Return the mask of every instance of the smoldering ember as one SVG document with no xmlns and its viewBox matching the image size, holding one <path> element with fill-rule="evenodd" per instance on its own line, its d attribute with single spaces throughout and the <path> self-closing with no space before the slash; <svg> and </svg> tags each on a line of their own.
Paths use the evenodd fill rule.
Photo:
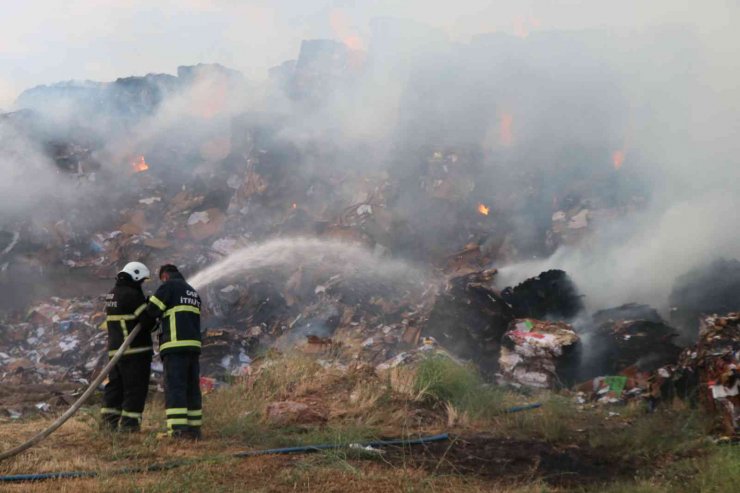
<svg viewBox="0 0 740 493">
<path fill-rule="evenodd" d="M 369 50 L 324 39 L 305 40 L 295 58 L 270 70 L 267 83 L 255 83 L 237 71 L 218 64 L 179 66 L 175 75 L 126 76 L 111 82 L 61 82 L 25 90 L 11 111 L 0 115 L 0 158 L 6 178 L 0 226 L 0 426 L 39 422 L 3 439 L 15 444 L 71 405 L 107 363 L 104 295 L 125 262 L 141 261 L 151 268 L 175 263 L 202 297 L 201 387 L 205 394 L 205 442 L 225 432 L 208 424 L 208 411 L 227 395 L 249 399 L 285 358 L 296 358 L 331 377 L 323 388 L 300 393 L 308 381 L 277 389 L 263 407 L 250 410 L 264 426 L 331 427 L 332 421 L 354 416 L 351 405 L 340 413 L 329 402 L 346 390 L 348 402 L 371 407 L 362 391 L 348 386 L 348 374 L 385 384 L 388 407 L 404 396 L 413 432 L 466 429 L 461 403 L 432 391 L 441 383 L 418 384 L 435 363 L 445 375 L 471 371 L 482 392 L 498 392 L 502 403 L 559 402 L 575 412 L 598 416 L 602 434 L 627 433 L 649 417 L 682 410 L 706 417 L 703 440 L 737 439 L 740 415 L 737 366 L 740 355 L 740 263 L 721 249 L 677 263 L 629 263 L 630 255 L 650 251 L 666 235 L 656 211 L 670 208 L 657 192 L 656 154 L 635 133 L 657 124 L 632 108 L 629 90 L 615 82 L 629 65 L 620 61 L 623 39 L 590 31 L 536 32 L 524 39 L 501 34 L 480 35 L 467 44 L 450 43 L 433 30 L 414 25 L 424 49 L 404 45 L 408 25 L 390 19 L 377 23 Z M 467 431 L 449 458 L 449 470 L 483 480 L 522 480 L 518 467 L 531 444 L 532 476 L 554 488 L 640 478 L 638 471 L 651 467 L 631 459 L 614 466 L 605 446 L 559 452 L 547 433 L 526 442 L 511 429 L 503 439 Z M 690 61 L 699 56 L 680 30 L 656 33 L 665 44 L 680 43 Z M 154 357 L 150 401 L 162 400 L 163 365 Z M 432 446 L 408 463 L 422 471 L 436 458 Z M 495 473 L 470 458 L 488 449 Z M 600 44 L 610 57 L 594 57 L 593 44 Z M 553 419 L 534 409 L 524 419 Z M 99 396 L 85 404 L 95 411 Z M 156 281 L 143 285 L 150 295 Z"/>
</svg>

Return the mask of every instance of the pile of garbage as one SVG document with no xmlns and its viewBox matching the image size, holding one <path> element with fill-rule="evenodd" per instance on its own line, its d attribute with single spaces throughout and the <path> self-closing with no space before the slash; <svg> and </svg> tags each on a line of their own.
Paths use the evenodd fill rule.
<svg viewBox="0 0 740 493">
<path fill-rule="evenodd" d="M 432 349 L 475 364 L 484 374 L 521 387 L 554 388 L 585 380 L 586 400 L 611 402 L 637 395 L 658 397 L 669 382 L 687 382 L 691 367 L 705 373 L 708 342 L 684 353 L 674 342 L 677 333 L 649 306 L 628 305 L 598 312 L 586 326 L 574 323 L 585 307 L 579 290 L 564 271 L 552 269 L 512 287 L 496 286 L 496 267 L 545 255 L 564 245 L 588 242 L 596 225 L 629 215 L 644 205 L 642 192 L 615 173 L 584 174 L 577 163 L 521 169 L 520 154 L 506 152 L 513 140 L 510 128 L 502 133 L 493 154 L 469 138 L 451 138 L 457 129 L 439 127 L 440 135 L 420 123 L 450 120 L 452 112 L 427 113 L 444 99 L 462 105 L 454 111 L 470 123 L 480 100 L 462 106 L 463 98 L 440 98 L 424 69 L 406 77 L 424 89 L 404 91 L 394 136 L 375 149 L 361 139 L 344 139 L 334 129 L 345 127 L 343 119 L 320 125 L 338 87 L 350 94 L 368 73 L 365 55 L 334 41 L 317 40 L 303 43 L 298 57 L 272 70 L 269 90 L 281 112 L 236 111 L 239 96 L 250 92 L 241 74 L 214 64 L 178 68 L 178 76 L 156 75 L 120 79 L 110 83 L 67 83 L 26 91 L 18 103 L 31 109 L 0 116 L 3 128 L 12 128 L 49 161 L 49 173 L 63 185 L 73 184 L 76 199 L 51 197 L 39 213 L 0 217 L 0 304 L 10 300 L 12 308 L 32 306 L 26 314 L 5 317 L 0 328 L 0 377 L 11 385 L 69 382 L 81 385 L 100 365 L 105 345 L 102 306 L 94 297 L 56 298 L 41 304 L 37 301 L 63 289 L 73 274 L 75 294 L 99 295 L 104 288 L 94 279 L 110 285 L 119 267 L 134 259 L 152 266 L 175 262 L 188 276 L 246 246 L 276 238 L 310 237 L 364 246 L 376 258 L 391 256 L 416 262 L 440 281 L 382 283 L 349 279 L 329 267 L 292 263 L 214 283 L 204 288 L 202 374 L 216 383 L 249 373 L 253 358 L 262 351 L 296 349 L 344 364 L 359 362 L 383 371 L 415 363 Z M 734 308 L 735 274 L 719 296 L 705 288 L 727 272 L 740 272 L 735 263 L 713 266 L 708 283 L 678 285 L 671 299 L 676 315 L 694 321 L 715 299 L 717 314 Z M 77 120 L 58 136 L 46 111 L 61 106 L 78 107 Z M 183 97 L 190 111 L 179 121 L 171 116 L 164 127 L 155 117 L 171 96 Z M 99 112 L 115 130 L 95 128 L 84 120 Z M 377 38 L 393 54 L 396 49 L 387 34 L 406 32 L 397 26 Z M 204 102 L 189 93 L 196 85 L 216 95 Z M 34 173 L 22 166 L 32 153 L 18 153 L 18 173 Z M 476 70 L 486 87 L 490 86 L 487 73 Z M 509 127 L 515 116 L 501 115 Z M 31 300 L 13 298 L 20 291 Z M 509 70 L 507 63 L 491 70 Z"/>
<path fill-rule="evenodd" d="M 691 360 L 698 373 L 702 400 L 710 410 L 717 412 L 723 417 L 723 429 L 726 434 L 733 435 L 740 432 L 740 373 L 739 369 L 740 361 L 740 314 L 734 313 L 723 317 L 717 316 L 708 317 L 703 320 L 698 343 L 695 350 L 696 357 Z"/>
<path fill-rule="evenodd" d="M 513 342 L 517 333 L 511 331 L 517 321 L 512 307 L 495 286 L 496 269 L 455 270 L 441 286 L 432 282 L 413 287 L 399 283 L 378 283 L 346 279 L 341 275 L 329 276 L 308 265 L 295 265 L 292 270 L 242 274 L 239 279 L 209 286 L 205 293 L 206 307 L 204 318 L 206 326 L 216 329 L 231 327 L 243 339 L 247 358 L 266 350 L 288 351 L 295 349 L 345 365 L 358 362 L 374 367 L 381 372 L 400 365 L 413 365 L 431 346 L 457 360 L 473 362 L 484 375 L 493 378 L 501 364 L 502 345 Z M 532 319 L 534 327 L 529 337 L 538 338 L 536 355 L 523 352 L 524 361 L 512 373 L 550 372 L 545 376 L 538 373 L 537 384 L 550 386 L 572 381 L 578 358 L 578 336 L 568 324 L 557 322 L 543 322 Z M 564 307 L 569 307 L 572 315 L 581 302 L 580 295 L 569 277 L 563 271 L 550 271 L 506 291 L 515 292 L 518 299 L 531 301 L 517 305 L 520 312 L 562 316 Z M 530 348 L 526 341 L 518 341 L 522 348 Z"/>
<path fill-rule="evenodd" d="M 576 401 L 580 404 L 592 403 L 601 404 L 612 404 L 623 403 L 631 397 L 641 397 L 643 389 L 633 381 L 630 381 L 626 375 L 610 375 L 597 377 L 577 385 L 574 390 L 576 391 Z"/>
<path fill-rule="evenodd" d="M 24 313 L 7 314 L 0 321 L 0 380 L 3 384 L 0 390 L 0 417 L 18 418 L 30 412 L 46 412 L 57 406 L 67 406 L 73 402 L 80 389 L 89 384 L 92 374 L 107 361 L 106 334 L 99 327 L 105 317 L 101 304 L 94 298 L 65 299 L 52 297 L 44 302 L 33 305 Z"/>
<path fill-rule="evenodd" d="M 570 320 L 577 316 L 584 308 L 582 297 L 577 288 L 566 272 L 559 270 L 549 270 L 529 279 L 514 287 L 502 290 L 501 297 L 506 303 L 510 305 L 516 317 L 530 317 L 539 319 L 547 317 L 564 320 Z"/>
<path fill-rule="evenodd" d="M 92 297 L 66 298 L 52 297 L 43 302 L 32 306 L 24 313 L 9 315 L 0 320 L 0 377 L 5 389 L 0 395 L 0 409 L 4 409 L 12 417 L 20 417 L 29 407 L 46 412 L 56 405 L 67 405 L 73 401 L 72 396 L 89 384 L 93 377 L 107 362 L 107 332 L 101 328 L 105 318 L 102 299 Z M 248 356 L 255 341 L 242 331 L 225 328 L 206 330 L 203 335 L 201 373 L 208 379 L 223 382 L 234 376 L 241 376 L 249 372 L 252 359 Z M 163 367 L 158 358 L 152 363 L 153 383 L 161 385 Z"/>
<path fill-rule="evenodd" d="M 590 324 L 588 353 L 584 355 L 581 377 L 588 378 L 603 375 L 616 375 L 630 368 L 642 372 L 652 372 L 663 366 L 675 363 L 682 349 L 673 342 L 678 336 L 678 332 L 664 322 L 656 310 L 646 305 L 641 305 L 632 303 L 596 312 L 593 316 Z"/>
<path fill-rule="evenodd" d="M 66 299 L 53 298 L 30 308 L 25 315 L 2 319 L 0 323 L 0 377 L 4 384 L 13 385 L 44 384 L 63 382 L 77 382 L 85 384 L 105 353 L 107 334 L 98 327 L 106 319 L 100 302 L 91 298 Z"/>
<path fill-rule="evenodd" d="M 253 353 L 254 338 L 246 335 L 242 332 L 232 328 L 206 329 L 202 335 L 202 347 L 200 360 L 201 374 L 207 377 L 221 381 L 225 381 L 232 377 L 238 377 L 250 374 L 252 359 L 248 354 Z"/>
<path fill-rule="evenodd" d="M 499 360 L 501 375 L 500 382 L 538 388 L 556 388 L 566 386 L 568 377 L 571 377 L 578 364 L 578 356 L 577 351 L 579 338 L 570 325 L 562 322 L 552 322 L 529 319 L 518 319 L 513 321 L 503 337 Z"/>
<path fill-rule="evenodd" d="M 256 93 L 240 73 L 216 64 L 178 67 L 176 75 L 158 74 L 121 78 L 109 83 L 69 82 L 29 89 L 17 101 L 22 110 L 0 116 L 0 121 L 27 139 L 29 146 L 47 158 L 60 183 L 73 184 L 75 200 L 60 200 L 50 196 L 44 212 L 0 222 L 0 256 L 0 292 L 3 288 L 4 274 L 20 268 L 25 259 L 38 272 L 57 265 L 110 279 L 123 261 L 175 262 L 191 273 L 243 245 L 271 238 L 302 234 L 361 243 L 379 254 L 407 257 L 456 275 L 467 269 L 482 270 L 544 254 L 572 241 L 563 231 L 590 234 L 592 224 L 630 213 L 628 204 L 640 193 L 627 189 L 616 173 L 583 175 L 574 159 L 526 173 L 517 168 L 524 157 L 512 152 L 506 166 L 499 166 L 499 153 L 512 144 L 511 135 L 493 155 L 480 138 L 451 136 L 461 129 L 442 129 L 459 117 L 465 128 L 482 109 L 478 99 L 439 97 L 449 81 L 428 87 L 429 73 L 417 66 L 408 66 L 409 89 L 399 95 L 400 118 L 387 139 L 344 139 L 358 130 L 334 131 L 346 126 L 347 110 L 333 121 L 337 93 L 360 102 L 366 94 L 355 85 L 376 79 L 377 62 L 397 60 L 397 42 L 388 33 L 401 37 L 408 27 L 386 19 L 372 47 L 384 53 L 365 64 L 368 55 L 333 40 L 305 40 L 296 58 L 271 70 L 267 104 L 239 105 Z M 492 90 L 488 76 L 512 70 L 503 55 L 511 46 L 496 42 L 497 63 L 465 73 Z M 542 318 L 541 311 L 513 293 L 516 316 Z M 55 108 L 76 108 L 58 130 Z M 477 41 L 463 51 L 474 57 L 492 47 Z M 189 111 L 175 116 L 167 112 L 173 99 Z M 455 111 L 443 111 L 439 101 L 455 101 Z M 510 96 L 504 91 L 488 98 L 501 103 Z M 20 239 L 6 252 L 6 237 Z M 539 61 L 534 45 L 522 48 Z M 516 306 L 520 300 L 529 305 L 523 314 Z M 559 307 L 566 319 L 573 306 Z M 426 127 L 441 124 L 439 136 Z M 495 117 L 479 115 L 481 122 L 494 122 Z M 516 68 L 509 76 L 518 79 L 523 72 Z M 491 131 L 474 124 L 474 133 Z M 474 60 L 463 56 L 458 62 L 466 64 Z"/>
<path fill-rule="evenodd" d="M 661 399 L 664 380 L 672 378 L 673 368 L 683 350 L 673 342 L 678 335 L 677 331 L 665 323 L 657 311 L 648 305 L 631 303 L 616 307 L 598 311 L 586 322 L 581 321 L 579 325 L 584 341 L 577 378 L 580 383 L 574 387 L 577 401 L 581 403 L 611 404 L 622 403 L 636 399 L 647 399 L 651 407 Z"/>
<path fill-rule="evenodd" d="M 493 286 L 493 281 L 497 270 L 493 269 L 453 276 L 447 282 L 434 303 L 423 331 L 423 335 L 435 338 L 443 346 L 461 358 L 474 361 L 484 373 L 492 373 L 496 370 L 501 339 L 513 317 L 512 309 L 501 298 Z"/>
<path fill-rule="evenodd" d="M 713 315 L 702 319 L 698 342 L 683 349 L 675 361 L 660 368 L 648 375 L 641 375 L 641 380 L 635 384 L 641 389 L 634 394 L 642 392 L 652 406 L 678 398 L 686 401 L 693 405 L 701 404 L 709 413 L 721 418 L 720 432 L 727 436 L 736 436 L 740 431 L 740 373 L 737 368 L 740 363 L 740 313 L 731 313 L 725 316 Z"/>
<path fill-rule="evenodd" d="M 432 336 L 443 346 L 459 357 L 475 362 L 484 374 L 494 376 L 499 369 L 502 340 L 516 318 L 569 320 L 577 315 L 583 308 L 581 296 L 576 286 L 567 274 L 560 270 L 549 270 L 514 287 L 508 287 L 498 290 L 495 281 L 496 269 L 488 269 L 471 272 L 450 277 L 435 302 L 422 335 Z"/>
<path fill-rule="evenodd" d="M 352 95 L 356 84 L 368 78 L 366 55 L 335 41 L 315 40 L 302 43 L 297 58 L 271 70 L 268 92 L 278 103 L 279 112 L 248 110 L 236 103 L 251 90 L 242 75 L 219 65 L 178 66 L 177 75 L 156 74 L 122 78 L 110 83 L 63 83 L 27 90 L 17 102 L 24 110 L 0 116 L 3 125 L 13 129 L 50 162 L 49 172 L 62 185 L 74 184 L 74 199 L 51 197 L 39 213 L 0 219 L 0 294 L 25 292 L 33 304 L 64 287 L 62 280 L 75 275 L 76 294 L 96 295 L 109 288 L 87 282 L 93 279 L 111 283 L 118 269 L 127 261 L 138 260 L 152 266 L 175 262 L 187 276 L 237 250 L 269 239 L 305 236 L 362 245 L 378 257 L 391 256 L 415 261 L 444 281 L 413 288 L 391 284 L 361 284 L 330 271 L 294 264 L 275 272 L 248 273 L 203 289 L 204 374 L 222 380 L 247 372 L 252 357 L 266 348 L 298 349 L 379 366 L 415 349 L 428 336 L 458 358 L 474 362 L 488 377 L 498 372 L 502 340 L 515 318 L 571 320 L 584 307 L 579 293 L 564 271 L 551 270 L 509 289 L 495 287 L 495 266 L 521 260 L 571 242 L 568 231 L 586 234 L 592 224 L 631 199 L 588 196 L 596 180 L 606 190 L 618 180 L 613 176 L 558 179 L 564 172 L 543 166 L 541 173 L 521 173 L 513 162 L 489 174 L 491 157 L 469 139 L 440 139 L 423 131 L 418 119 L 433 120 L 414 97 L 404 98 L 396 139 L 383 142 L 383 153 L 343 137 L 319 124 L 321 112 L 334 105 L 338 87 Z M 406 28 L 386 19 L 377 47 L 395 52 L 389 33 L 400 37 Z M 157 118 L 174 96 L 188 103 L 181 121 L 169 115 L 165 126 Z M 70 123 L 60 130 L 51 116 L 57 107 L 76 107 Z M 12 332 L 30 334 L 38 327 L 14 323 Z M 415 70 L 408 78 L 422 85 L 428 74 Z M 12 300 L 11 307 L 25 306 L 25 300 Z M 211 96 L 202 102 L 194 88 Z M 81 351 L 79 358 L 88 361 L 91 355 Z M 438 102 L 432 91 L 423 97 Z"/>
<path fill-rule="evenodd" d="M 731 313 L 725 316 L 715 315 L 703 318 L 697 343 L 682 349 L 665 343 L 677 335 L 670 328 L 664 325 L 655 311 L 643 305 L 626 305 L 620 308 L 598 313 L 595 319 L 628 313 L 644 317 L 649 320 L 616 322 L 610 319 L 605 327 L 617 337 L 628 338 L 621 344 L 616 344 L 607 351 L 599 353 L 609 367 L 618 371 L 589 379 L 574 388 L 578 402 L 605 404 L 623 403 L 635 399 L 645 399 L 650 410 L 663 402 L 669 402 L 674 399 L 683 399 L 694 405 L 700 402 L 710 413 L 721 417 L 721 430 L 724 435 L 735 436 L 740 432 L 740 322 L 740 313 Z M 629 343 L 633 336 L 643 343 L 630 347 Z"/>
<path fill-rule="evenodd" d="M 454 276 L 441 289 L 433 283 L 410 290 L 403 286 L 388 286 L 382 283 L 346 281 L 341 275 L 324 274 L 297 264 L 293 272 L 245 274 L 238 279 L 211 285 L 204 291 L 203 324 L 202 374 L 219 383 L 249 373 L 253 357 L 268 350 L 289 351 L 295 349 L 344 364 L 359 362 L 383 369 L 415 362 L 431 344 L 456 359 L 476 362 L 481 369 L 498 369 L 502 338 L 514 317 L 510 306 L 501 299 L 493 284 L 495 269 Z M 0 334 L 0 370 L 3 380 L 18 384 L 87 382 L 95 371 L 105 363 L 106 332 L 99 328 L 105 317 L 100 299 L 89 297 L 65 299 L 54 297 L 45 302 L 35 305 L 24 315 L 3 319 Z M 156 358 L 152 366 L 156 383 L 161 377 L 161 364 Z M 536 332 L 552 332 L 551 328 L 538 322 Z M 565 346 L 564 334 L 557 332 L 558 344 Z M 550 357 L 560 357 L 559 348 L 552 347 Z M 557 370 L 552 366 L 553 379 Z"/>
</svg>

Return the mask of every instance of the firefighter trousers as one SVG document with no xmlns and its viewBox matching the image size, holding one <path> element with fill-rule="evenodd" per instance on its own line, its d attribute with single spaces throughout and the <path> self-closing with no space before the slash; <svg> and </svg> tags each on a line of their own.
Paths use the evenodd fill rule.
<svg viewBox="0 0 740 493">
<path fill-rule="evenodd" d="M 168 434 L 172 436 L 190 435 L 196 438 L 200 436 L 200 430 L 202 422 L 202 400 L 200 388 L 200 382 L 199 353 L 193 351 L 168 353 L 162 356 L 164 371 L 165 400 Z"/>
<path fill-rule="evenodd" d="M 150 352 L 123 356 L 110 372 L 104 392 L 104 402 L 101 412 L 104 425 L 111 429 L 117 429 L 120 423 L 121 430 L 134 431 L 139 430 L 148 390 L 150 377 L 152 356 Z"/>
</svg>

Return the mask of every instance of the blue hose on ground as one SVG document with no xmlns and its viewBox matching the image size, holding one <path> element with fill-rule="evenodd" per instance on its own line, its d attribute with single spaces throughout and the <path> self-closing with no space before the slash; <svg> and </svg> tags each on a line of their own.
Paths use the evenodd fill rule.
<svg viewBox="0 0 740 493">
<path fill-rule="evenodd" d="M 531 404 L 528 404 L 519 406 L 515 406 L 502 411 L 506 414 L 516 413 L 522 411 L 534 409 L 541 407 L 543 405 L 540 403 L 535 403 Z"/>
<path fill-rule="evenodd" d="M 0 477 L 0 482 L 23 482 L 40 481 L 50 479 L 65 479 L 86 478 L 98 476 L 96 472 L 86 471 L 80 472 L 59 472 L 35 474 L 23 474 L 11 475 Z"/>
<path fill-rule="evenodd" d="M 348 444 L 322 444 L 293 447 L 277 448 L 233 453 L 231 457 L 239 458 L 269 455 L 276 455 L 302 453 L 310 453 L 319 451 L 346 448 Z M 75 472 L 58 472 L 34 474 L 24 474 L 0 476 L 0 483 L 7 482 L 22 482 L 41 481 L 51 479 L 68 479 L 97 477 L 100 473 L 93 471 L 83 471 Z M 372 441 L 358 444 L 359 447 L 410 446 L 448 440 L 450 435 L 445 433 L 413 439 L 401 439 Z M 198 462 L 198 459 L 178 461 L 141 467 L 119 469 L 109 473 L 114 475 L 162 471 Z M 541 407 L 542 403 L 534 403 L 511 407 L 502 412 L 508 414 L 534 409 Z"/>
<path fill-rule="evenodd" d="M 93 478 L 100 474 L 95 471 L 57 472 L 33 474 L 24 474 L 0 476 L 0 483 L 7 482 L 22 482 L 41 481 L 51 479 Z M 311 453 L 317 451 L 344 448 L 348 446 L 347 444 L 322 444 L 320 445 L 312 445 L 261 450 L 240 452 L 230 455 L 237 458 L 270 455 L 302 453 Z M 378 447 L 398 445 L 403 446 L 410 446 L 448 440 L 450 435 L 446 433 L 423 437 L 416 439 L 409 439 L 381 440 L 362 443 L 357 445 L 363 447 Z M 159 471 L 171 469 L 198 462 L 198 459 L 172 462 L 141 467 L 119 469 L 109 473 L 115 475 Z"/>
<path fill-rule="evenodd" d="M 324 450 L 329 450 L 342 448 L 346 448 L 347 444 L 325 444 L 323 445 L 313 445 L 250 451 L 241 452 L 233 454 L 234 457 L 250 457 L 264 455 L 302 453 L 307 453 Z M 373 441 L 360 444 L 356 446 L 365 447 L 378 447 L 398 445 L 406 446 L 409 445 L 418 445 L 440 441 L 444 441 L 449 439 L 449 434 L 442 434 L 424 437 L 417 439 L 399 439 L 382 441 Z"/>
<path fill-rule="evenodd" d="M 100 472 L 94 471 L 71 471 L 67 472 L 59 472 L 32 474 L 20 474 L 16 475 L 0 476 L 0 483 L 7 482 L 27 482 L 40 481 L 52 479 L 71 479 L 90 478 L 98 476 Z M 165 463 L 141 467 L 131 467 L 114 470 L 109 474 L 116 475 L 161 471 L 172 469 L 197 462 L 197 460 L 182 460 Z"/>
</svg>

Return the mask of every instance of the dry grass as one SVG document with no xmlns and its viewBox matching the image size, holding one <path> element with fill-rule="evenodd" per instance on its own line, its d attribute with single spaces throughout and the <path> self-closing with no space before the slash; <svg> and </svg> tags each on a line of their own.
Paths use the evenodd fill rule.
<svg viewBox="0 0 740 493">
<path fill-rule="evenodd" d="M 318 443 L 354 443 L 370 438 L 436 433 L 445 431 L 545 441 L 565 447 L 588 446 L 613 450 L 615 460 L 639 460 L 648 465 L 639 475 L 640 479 L 603 485 L 590 491 L 729 491 L 740 479 L 740 459 L 735 448 L 720 449 L 703 441 L 705 421 L 700 414 L 680 406 L 647 416 L 639 406 L 617 408 L 619 416 L 608 416 L 613 409 L 580 409 L 568 398 L 546 392 L 525 396 L 486 385 L 468 369 L 434 361 L 414 372 L 402 392 L 389 376 L 379 378 L 362 366 L 346 371 L 324 368 L 306 356 L 292 355 L 275 357 L 250 379 L 238 381 L 205 397 L 204 441 L 196 444 L 173 443 L 156 437 L 164 428 L 164 411 L 159 395 L 146 408 L 143 433 L 129 436 L 98 432 L 95 410 L 85 410 L 39 446 L 0 465 L 0 474 L 91 470 L 101 472 L 98 478 L 0 486 L 3 491 L 77 492 L 96 491 L 383 491 L 502 491 L 515 492 L 558 491 L 535 479 L 522 478 L 523 484 L 501 484 L 473 476 L 445 476 L 413 467 L 404 461 L 393 463 L 342 449 L 320 454 L 233 459 L 229 454 L 246 449 Z M 293 400 L 321 407 L 329 418 L 325 425 L 275 427 L 265 420 L 265 405 L 275 400 Z M 0 423 L 0 441 L 4 448 L 19 442 L 50 423 L 40 418 Z M 153 473 L 113 475 L 109 472 L 128 466 L 140 466 L 180 459 L 198 459 L 186 467 Z M 544 403 L 541 409 L 514 414 L 502 414 L 503 408 L 535 401 Z"/>
<path fill-rule="evenodd" d="M 204 407 L 207 425 L 203 430 L 224 438 L 236 439 L 251 445 L 275 446 L 306 442 L 316 438 L 329 439 L 351 438 L 355 440 L 374 436 L 392 420 L 387 404 L 390 400 L 388 387 L 365 370 L 357 369 L 346 372 L 332 369 L 324 369 L 313 360 L 302 355 L 280 356 L 261 368 L 257 375 L 241 381 L 210 396 Z M 265 418 L 265 408 L 270 402 L 284 400 L 303 402 L 323 411 L 329 420 L 330 425 L 307 431 L 303 428 L 290 429 L 283 426 L 275 429 Z"/>
</svg>

